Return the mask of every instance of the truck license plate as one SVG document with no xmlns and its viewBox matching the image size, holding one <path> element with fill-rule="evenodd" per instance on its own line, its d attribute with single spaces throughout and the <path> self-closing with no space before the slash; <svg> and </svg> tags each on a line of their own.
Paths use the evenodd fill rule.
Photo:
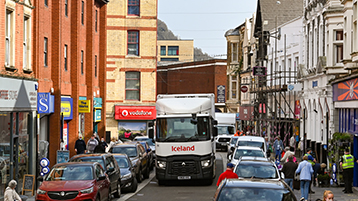
<svg viewBox="0 0 358 201">
<path fill-rule="evenodd" d="M 178 180 L 190 180 L 191 178 L 191 176 L 178 176 Z"/>
</svg>

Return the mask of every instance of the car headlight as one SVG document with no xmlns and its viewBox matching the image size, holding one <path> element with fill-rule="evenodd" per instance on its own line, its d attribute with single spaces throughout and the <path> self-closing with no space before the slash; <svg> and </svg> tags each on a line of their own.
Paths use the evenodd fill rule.
<svg viewBox="0 0 358 201">
<path fill-rule="evenodd" d="M 88 194 L 93 192 L 93 187 L 90 188 L 81 190 L 79 191 L 84 194 Z"/>
<path fill-rule="evenodd" d="M 201 160 L 201 166 L 204 168 L 212 166 L 211 165 L 211 160 L 203 160 L 202 162 Z"/>
<path fill-rule="evenodd" d="M 37 190 L 37 194 L 46 194 L 46 191 L 39 189 Z"/>
<path fill-rule="evenodd" d="M 127 179 L 131 178 L 132 174 L 131 176 L 131 173 L 129 173 L 124 175 L 123 174 L 122 179 Z"/>
<path fill-rule="evenodd" d="M 166 167 L 166 162 L 164 161 L 157 161 L 157 167 L 163 169 L 167 168 Z"/>
</svg>

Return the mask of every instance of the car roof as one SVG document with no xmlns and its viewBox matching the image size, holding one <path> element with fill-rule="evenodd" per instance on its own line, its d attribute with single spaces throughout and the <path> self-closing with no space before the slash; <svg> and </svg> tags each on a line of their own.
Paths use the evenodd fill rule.
<svg viewBox="0 0 358 201">
<path fill-rule="evenodd" d="M 239 140 L 248 141 L 256 141 L 265 142 L 265 139 L 263 137 L 255 136 L 239 136 Z"/>
<path fill-rule="evenodd" d="M 259 147 L 245 146 L 240 146 L 235 149 L 239 149 L 242 150 L 240 149 L 247 150 L 263 150 Z"/>
<path fill-rule="evenodd" d="M 241 160 L 237 163 L 243 165 L 253 165 L 268 166 L 274 166 L 275 164 L 270 161 L 266 160 L 267 161 L 251 160 Z"/>
<path fill-rule="evenodd" d="M 268 189 L 278 189 L 278 190 L 282 189 L 287 189 L 287 186 L 284 185 L 282 181 L 278 180 L 274 180 L 258 179 L 227 179 L 225 182 L 225 187 L 234 188 L 234 187 L 245 188 L 249 188 Z"/>
<path fill-rule="evenodd" d="M 53 167 L 64 166 L 92 166 L 97 163 L 98 165 L 99 163 L 97 162 L 68 162 L 64 163 L 58 163 L 53 166 Z"/>
<path fill-rule="evenodd" d="M 133 139 L 135 140 L 136 139 L 152 139 L 146 136 L 137 136 Z"/>
<path fill-rule="evenodd" d="M 71 159 L 79 158 L 88 157 L 94 157 L 92 158 L 105 156 L 109 156 L 112 154 L 106 153 L 92 153 L 90 154 L 79 154 L 72 157 Z"/>
<path fill-rule="evenodd" d="M 240 159 L 240 161 L 255 161 L 259 162 L 262 161 L 266 162 L 270 160 L 269 159 L 264 157 L 250 156 L 242 156 Z"/>
<path fill-rule="evenodd" d="M 118 144 L 114 145 L 113 148 L 116 147 L 133 147 L 137 145 L 138 143 L 140 146 L 140 143 L 136 141 L 137 142 L 130 141 L 129 142 L 125 142 Z"/>
</svg>

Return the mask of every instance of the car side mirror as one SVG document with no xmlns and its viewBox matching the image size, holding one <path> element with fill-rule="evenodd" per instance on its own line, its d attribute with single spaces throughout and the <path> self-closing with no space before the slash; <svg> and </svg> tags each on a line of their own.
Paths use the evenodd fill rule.
<svg viewBox="0 0 358 201">
<path fill-rule="evenodd" d="M 102 180 L 106 179 L 106 175 L 102 174 L 104 175 L 100 175 L 98 178 L 98 180 Z"/>
<path fill-rule="evenodd" d="M 283 172 L 279 172 L 281 173 L 281 179 L 285 179 L 285 176 Z"/>
<path fill-rule="evenodd" d="M 107 169 L 109 170 L 105 171 L 109 173 L 114 171 L 114 167 L 111 167 Z"/>
<path fill-rule="evenodd" d="M 229 155 L 228 158 L 231 162 L 232 159 L 232 155 Z"/>
</svg>

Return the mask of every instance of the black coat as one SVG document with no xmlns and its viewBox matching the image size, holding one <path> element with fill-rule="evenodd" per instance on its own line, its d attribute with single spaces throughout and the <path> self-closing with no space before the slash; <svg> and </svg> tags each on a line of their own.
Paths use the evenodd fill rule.
<svg viewBox="0 0 358 201">
<path fill-rule="evenodd" d="M 83 154 L 85 152 L 86 148 L 86 144 L 84 140 L 80 139 L 78 139 L 75 143 L 75 149 L 77 149 L 77 154 Z"/>
<path fill-rule="evenodd" d="M 102 144 L 103 144 L 100 140 L 98 144 L 95 148 L 94 151 L 94 153 L 105 153 L 105 150 Z"/>
</svg>

